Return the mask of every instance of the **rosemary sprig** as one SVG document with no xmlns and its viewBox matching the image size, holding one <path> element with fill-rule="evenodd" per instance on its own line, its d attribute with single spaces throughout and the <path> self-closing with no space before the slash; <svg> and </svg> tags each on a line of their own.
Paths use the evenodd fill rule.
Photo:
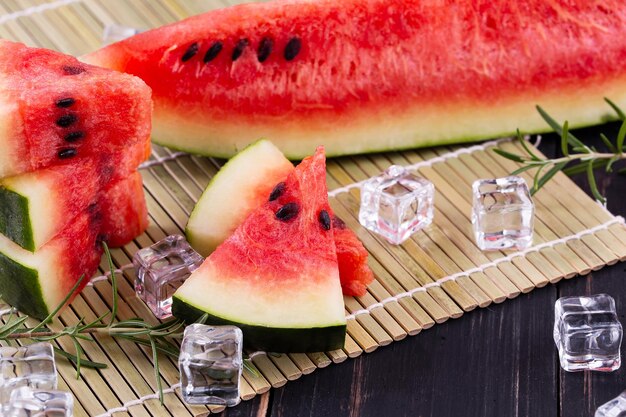
<svg viewBox="0 0 626 417">
<path fill-rule="evenodd" d="M 95 342 L 94 335 L 105 336 L 128 340 L 151 349 L 151 354 L 154 367 L 154 375 L 161 405 L 163 402 L 163 389 L 161 380 L 158 353 L 163 353 L 177 359 L 181 350 L 173 340 L 182 339 L 184 323 L 176 318 L 153 326 L 140 318 L 134 318 L 116 321 L 119 299 L 116 273 L 108 246 L 103 242 L 104 252 L 109 268 L 112 286 L 112 308 L 88 324 L 83 317 L 74 326 L 66 326 L 59 330 L 51 330 L 47 325 L 53 320 L 85 278 L 83 274 L 63 300 L 46 318 L 31 328 L 23 328 L 24 324 L 30 317 L 26 315 L 18 315 L 12 312 L 4 324 L 0 326 L 0 340 L 9 343 L 16 340 L 52 341 L 68 337 L 74 346 L 74 354 L 64 351 L 55 347 L 55 353 L 75 364 L 76 368 L 76 378 L 80 377 L 82 368 L 102 369 L 107 368 L 107 364 L 86 360 L 85 353 L 80 341 Z M 250 358 L 244 358 L 243 367 L 256 376 L 260 375 Z M 198 323 L 205 323 L 209 317 L 205 314 L 198 319 Z"/>
<path fill-rule="evenodd" d="M 519 155 L 495 148 L 494 152 L 503 157 L 521 164 L 520 168 L 512 172 L 512 176 L 534 169 L 533 185 L 530 194 L 534 194 L 559 172 L 571 175 L 586 172 L 590 188 L 594 198 L 604 204 L 606 200 L 598 188 L 595 176 L 595 169 L 604 168 L 606 172 L 613 172 L 613 166 L 617 161 L 626 159 L 626 154 L 624 150 L 624 143 L 626 136 L 626 114 L 613 102 L 607 98 L 604 99 L 615 112 L 622 123 L 616 138 L 612 141 L 604 134 L 600 134 L 600 138 L 610 152 L 599 152 L 592 146 L 588 146 L 573 135 L 569 130 L 569 125 L 567 120 L 561 125 L 538 105 L 537 110 L 546 123 L 560 136 L 560 145 L 563 156 L 558 158 L 543 158 L 536 155 L 528 146 L 519 129 L 517 133 L 517 138 L 524 150 L 524 154 Z"/>
<path fill-rule="evenodd" d="M 156 325 L 152 325 L 143 320 L 138 318 L 116 321 L 119 299 L 117 288 L 117 278 L 108 246 L 103 242 L 105 256 L 109 265 L 113 295 L 112 309 L 86 324 L 84 318 L 79 320 L 77 324 L 65 327 L 59 330 L 51 330 L 47 326 L 69 300 L 72 295 L 86 277 L 81 277 L 62 301 L 47 317 L 31 328 L 22 327 L 30 316 L 10 314 L 5 323 L 0 326 L 0 340 L 10 343 L 15 340 L 52 341 L 64 338 L 69 338 L 74 347 L 74 353 L 65 352 L 55 347 L 56 354 L 69 360 L 76 365 L 76 377 L 80 377 L 81 368 L 103 369 L 108 366 L 103 363 L 90 361 L 84 358 L 85 354 L 80 341 L 95 342 L 94 335 L 114 337 L 131 341 L 151 348 L 157 386 L 161 402 L 163 404 L 163 391 L 160 376 L 160 370 L 158 360 L 158 353 L 162 352 L 175 358 L 179 356 L 179 348 L 172 340 L 181 338 L 184 323 L 176 318 Z"/>
</svg>

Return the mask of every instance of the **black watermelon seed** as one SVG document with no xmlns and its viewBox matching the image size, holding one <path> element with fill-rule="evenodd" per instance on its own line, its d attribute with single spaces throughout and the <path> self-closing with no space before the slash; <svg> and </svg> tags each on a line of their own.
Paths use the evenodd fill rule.
<svg viewBox="0 0 626 417">
<path fill-rule="evenodd" d="M 329 213 L 325 210 L 321 210 L 319 214 L 318 218 L 323 228 L 327 231 L 331 229 L 331 219 Z"/>
<path fill-rule="evenodd" d="M 249 45 L 249 40 L 247 39 L 240 39 L 235 46 L 233 50 L 231 58 L 233 62 L 237 60 L 242 54 L 245 47 Z"/>
<path fill-rule="evenodd" d="M 56 120 L 56 124 L 60 127 L 68 127 L 74 123 L 78 120 L 77 116 L 73 114 L 68 114 L 62 116 Z"/>
<path fill-rule="evenodd" d="M 332 223 L 334 228 L 337 229 L 342 230 L 346 228 L 346 225 L 344 221 L 339 218 L 335 216 L 333 216 Z"/>
<path fill-rule="evenodd" d="M 60 159 L 67 159 L 73 157 L 77 155 L 77 150 L 73 148 L 64 148 L 66 149 L 61 149 L 57 154 Z"/>
<path fill-rule="evenodd" d="M 298 215 L 300 208 L 298 204 L 294 202 L 286 204 L 278 210 L 275 214 L 276 218 L 282 221 L 288 221 L 292 219 Z"/>
<path fill-rule="evenodd" d="M 64 99 L 60 99 L 55 102 L 55 105 L 60 108 L 67 108 L 71 106 L 75 103 L 75 100 L 72 98 L 62 98 Z"/>
<path fill-rule="evenodd" d="M 68 133 L 68 134 L 64 136 L 64 140 L 71 143 L 79 140 L 83 138 L 84 138 L 84 132 L 80 131 L 76 131 L 74 132 Z"/>
<path fill-rule="evenodd" d="M 284 193 L 286 184 L 284 183 L 286 182 L 279 182 L 274 188 L 270 194 L 269 199 L 269 201 L 273 201 L 277 199 Z"/>
<path fill-rule="evenodd" d="M 76 75 L 85 72 L 86 70 L 84 67 L 80 66 L 71 66 L 67 65 L 62 67 L 62 69 L 66 75 Z"/>
<path fill-rule="evenodd" d="M 198 43 L 192 43 L 188 48 L 181 58 L 182 62 L 185 62 L 189 60 L 198 53 Z"/>
<path fill-rule="evenodd" d="M 290 39 L 286 46 L 284 50 L 284 58 L 288 61 L 290 61 L 294 59 L 299 53 L 301 49 L 301 42 L 299 38 L 295 37 L 291 39 Z"/>
<path fill-rule="evenodd" d="M 264 38 L 261 42 L 258 48 L 257 53 L 257 57 L 259 62 L 262 63 L 267 60 L 267 59 L 271 53 L 273 48 L 273 41 L 269 38 Z"/>
<path fill-rule="evenodd" d="M 207 63 L 211 61 L 216 58 L 223 48 L 223 43 L 219 41 L 215 41 L 209 48 L 205 54 L 203 59 L 204 63 Z"/>
</svg>

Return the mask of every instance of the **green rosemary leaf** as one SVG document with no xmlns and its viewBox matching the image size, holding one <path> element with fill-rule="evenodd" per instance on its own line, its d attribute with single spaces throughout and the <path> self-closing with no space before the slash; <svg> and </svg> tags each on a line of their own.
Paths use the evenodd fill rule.
<svg viewBox="0 0 626 417">
<path fill-rule="evenodd" d="M 607 138 L 605 134 L 601 133 L 600 132 L 600 137 L 603 142 L 610 152 L 614 153 L 618 153 L 616 146 Z"/>
<path fill-rule="evenodd" d="M 626 120 L 626 114 L 622 111 L 620 107 L 615 104 L 614 102 L 609 99 L 605 97 L 604 99 L 613 109 L 621 120 Z"/>
<path fill-rule="evenodd" d="M 541 116 L 546 122 L 554 131 L 560 135 L 562 134 L 562 130 L 561 125 L 552 118 L 544 109 L 539 106 L 536 106 L 537 111 L 539 112 Z M 566 136 L 568 142 L 570 146 L 580 148 L 581 152 L 588 153 L 589 149 L 578 139 L 575 136 L 568 132 Z"/>
<path fill-rule="evenodd" d="M 524 159 L 520 156 L 515 154 L 510 153 L 501 149 L 496 148 L 492 150 L 501 156 L 516 162 L 523 163 Z"/>
<path fill-rule="evenodd" d="M 533 194 L 537 192 L 540 189 L 551 179 L 567 165 L 568 161 L 566 161 L 554 165 L 551 169 L 538 180 L 537 185 L 533 190 L 532 193 Z"/>
<path fill-rule="evenodd" d="M 593 160 L 589 160 L 587 164 L 587 176 L 590 188 L 593 195 L 596 199 L 603 204 L 607 201 L 601 194 L 598 189 L 594 174 Z"/>
<path fill-rule="evenodd" d="M 81 359 L 81 367 L 93 369 L 104 369 L 108 368 L 108 365 L 104 363 L 90 361 Z M 61 349 L 55 347 L 54 349 L 55 353 L 61 356 L 66 358 L 75 364 L 76 364 L 77 360 L 76 356 L 61 350 Z"/>
<path fill-rule="evenodd" d="M 153 338 L 150 335 L 149 340 L 152 350 L 153 361 L 154 369 L 154 374 L 156 381 L 157 385 L 157 389 L 159 393 L 159 398 L 161 405 L 164 405 L 163 391 L 162 384 L 160 376 L 160 369 L 158 359 L 158 352 L 156 344 Z"/>
<path fill-rule="evenodd" d="M 624 120 L 621 125 L 618 134 L 616 142 L 616 146 L 617 150 L 616 153 L 619 152 L 623 152 L 624 140 L 626 136 L 626 120 Z"/>
<path fill-rule="evenodd" d="M 620 160 L 620 155 L 615 155 L 614 157 L 610 159 L 606 165 L 606 172 L 612 172 L 612 168 L 614 163 Z M 594 167 L 595 169 L 595 164 Z"/>
<path fill-rule="evenodd" d="M 208 318 L 209 317 L 207 313 L 206 313 L 197 319 L 195 323 L 201 324 L 205 324 L 207 322 Z"/>
<path fill-rule="evenodd" d="M 561 150 L 564 156 L 568 156 L 569 154 L 568 139 L 568 121 L 565 121 L 562 128 L 561 135 Z"/>
<path fill-rule="evenodd" d="M 9 320 L 0 330 L 0 339 L 1 339 L 5 338 L 11 334 L 25 322 L 28 318 L 28 316 L 21 316 L 23 317 L 19 317 L 15 320 L 13 320 L 9 319 Z"/>
<path fill-rule="evenodd" d="M 546 165 L 541 165 L 537 170 L 534 176 L 532 189 L 530 191 L 531 195 L 534 195 L 539 189 L 539 180 L 541 177 L 541 172 L 545 166 Z"/>
<path fill-rule="evenodd" d="M 250 358 L 246 358 L 244 359 L 243 360 L 243 367 L 256 377 L 260 377 L 260 373 Z"/>
<path fill-rule="evenodd" d="M 74 345 L 76 352 L 75 356 L 76 360 L 75 362 L 76 368 L 76 376 L 77 380 L 80 376 L 80 372 L 82 363 L 82 358 L 83 350 L 80 344 L 76 338 L 72 336 L 72 341 Z"/>
<path fill-rule="evenodd" d="M 162 341 L 157 345 L 157 350 L 175 358 L 178 358 L 179 353 L 178 347 L 171 343 L 166 341 Z M 151 346 L 151 343 L 146 339 L 133 336 L 129 335 L 116 335 L 116 337 L 134 342 L 140 345 L 147 346 Z"/>
<path fill-rule="evenodd" d="M 524 138 L 521 134 L 521 133 L 518 128 L 517 131 L 517 138 L 521 145 L 531 158 L 532 160 L 536 161 L 540 161 L 541 159 L 535 154 L 534 154 L 528 146 L 525 139 Z"/>
</svg>

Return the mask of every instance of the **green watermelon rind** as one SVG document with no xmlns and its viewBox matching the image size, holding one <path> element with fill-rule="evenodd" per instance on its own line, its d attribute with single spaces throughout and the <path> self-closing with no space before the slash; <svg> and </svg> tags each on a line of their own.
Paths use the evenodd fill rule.
<svg viewBox="0 0 626 417">
<path fill-rule="evenodd" d="M 269 327 L 250 323 L 245 323 L 228 320 L 213 314 L 206 309 L 194 305 L 178 295 L 174 295 L 172 299 L 172 314 L 176 317 L 183 320 L 187 323 L 194 323 L 203 316 L 207 315 L 206 324 L 217 325 L 233 325 L 239 327 L 244 335 L 244 344 L 249 348 L 269 352 L 300 353 L 324 352 L 344 348 L 346 329 L 346 323 L 316 327 L 290 328 Z"/>
<path fill-rule="evenodd" d="M 27 267 L 12 259 L 0 251 L 0 293 L 5 300 L 11 300 L 11 305 L 23 313 L 32 317 L 43 318 L 49 314 L 49 308 L 44 300 L 41 286 L 39 282 L 39 274 L 37 270 Z"/>
<path fill-rule="evenodd" d="M 35 251 L 35 246 L 32 227 L 29 214 L 29 199 L 5 187 L 0 187 L 0 232 L 7 237 L 25 249 L 31 251 Z"/>
</svg>

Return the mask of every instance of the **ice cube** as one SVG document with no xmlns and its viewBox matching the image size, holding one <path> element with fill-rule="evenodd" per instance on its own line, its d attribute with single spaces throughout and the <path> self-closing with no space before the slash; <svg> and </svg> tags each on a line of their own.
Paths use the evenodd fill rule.
<svg viewBox="0 0 626 417">
<path fill-rule="evenodd" d="M 51 344 L 42 342 L 20 347 L 0 347 L 0 404 L 7 404 L 12 391 L 20 387 L 29 387 L 35 389 L 55 390 L 57 385 L 57 376 L 53 348 Z"/>
<path fill-rule="evenodd" d="M 135 35 L 141 32 L 141 30 L 134 28 L 116 24 L 110 24 L 105 26 L 102 37 L 103 45 L 107 45 L 123 40 L 127 38 Z"/>
<path fill-rule="evenodd" d="M 431 224 L 434 211 L 434 186 L 430 181 L 414 175 L 401 166 L 392 165 L 380 175 L 371 178 L 361 186 L 361 199 L 359 215 L 359 222 L 366 228 L 380 235 L 393 244 L 400 244 L 417 231 Z"/>
<path fill-rule="evenodd" d="M 183 237 L 179 235 L 171 235 L 149 247 L 140 250 L 135 253 L 133 260 L 136 271 L 135 289 L 137 294 L 149 307 L 157 318 L 163 319 L 171 316 L 172 295 L 191 273 L 201 265 L 204 260 L 202 256 L 195 252 Z"/>
<path fill-rule="evenodd" d="M 594 417 L 626 417 L 626 390 L 617 397 L 599 407 L 595 412 Z"/>
<path fill-rule="evenodd" d="M 614 299 L 606 294 L 596 294 L 598 295 L 575 297 L 564 297 L 557 300 L 555 306 L 554 340 L 558 349 L 560 361 L 562 368 L 567 371 L 593 370 L 600 371 L 613 371 L 618 369 L 621 363 L 620 354 L 620 349 L 622 338 L 622 326 L 618 320 L 615 305 Z"/>
<path fill-rule="evenodd" d="M 72 417 L 73 413 L 73 398 L 71 394 L 66 392 L 50 390 L 33 390 L 26 387 L 22 387 L 12 392 L 8 405 L 5 410 L 3 415 L 7 417 Z"/>
<path fill-rule="evenodd" d="M 476 180 L 473 184 L 473 202 L 472 221 L 476 242 L 479 248 L 483 250 L 522 249 L 529 247 L 532 243 L 533 234 L 534 206 L 527 184 L 520 176 L 510 176 L 505 178 Z"/>
<path fill-rule="evenodd" d="M 199 324 L 192 324 L 185 329 L 179 360 L 181 379 L 182 394 L 185 401 L 191 404 L 213 404 L 229 406 L 235 405 L 240 402 L 239 383 L 242 371 L 242 343 L 243 335 L 239 328 L 232 326 L 210 326 Z"/>
</svg>

